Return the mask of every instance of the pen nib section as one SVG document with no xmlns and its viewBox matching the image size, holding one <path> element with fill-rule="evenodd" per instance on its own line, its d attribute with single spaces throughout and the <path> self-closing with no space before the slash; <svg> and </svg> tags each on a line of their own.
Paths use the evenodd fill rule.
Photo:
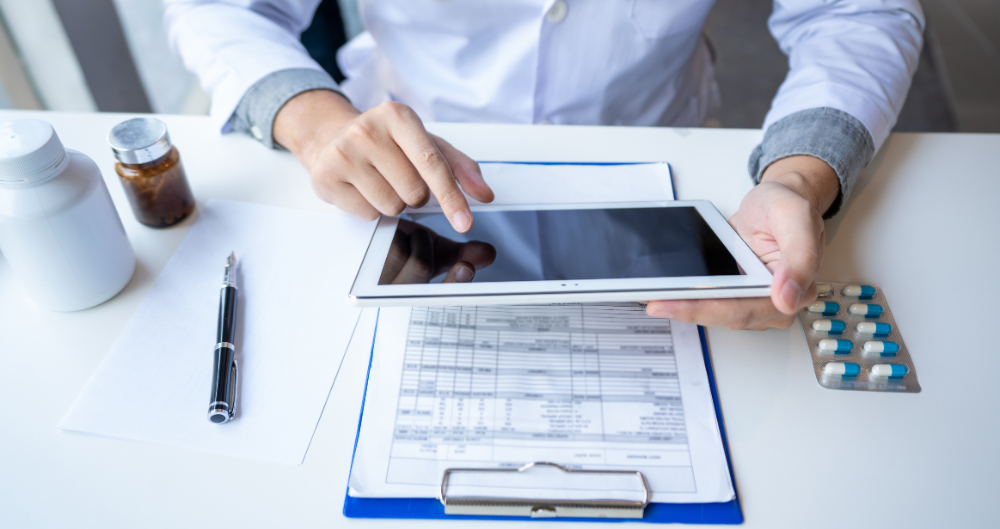
<svg viewBox="0 0 1000 529">
<path fill-rule="evenodd" d="M 223 287 L 232 287 L 236 288 L 236 257 L 234 252 L 231 252 L 230 256 L 227 257 L 225 271 Z"/>
</svg>

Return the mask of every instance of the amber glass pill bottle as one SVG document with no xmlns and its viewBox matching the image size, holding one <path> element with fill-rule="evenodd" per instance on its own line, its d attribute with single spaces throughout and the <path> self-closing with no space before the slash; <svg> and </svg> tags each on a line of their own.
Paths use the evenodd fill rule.
<svg viewBox="0 0 1000 529">
<path fill-rule="evenodd" d="M 136 219 L 142 224 L 157 228 L 169 227 L 181 221 L 193 211 L 195 204 L 180 158 L 179 151 L 171 144 L 166 125 L 158 119 L 146 117 L 127 120 L 116 125 L 107 138 L 117 160 L 116 169 Z"/>
</svg>

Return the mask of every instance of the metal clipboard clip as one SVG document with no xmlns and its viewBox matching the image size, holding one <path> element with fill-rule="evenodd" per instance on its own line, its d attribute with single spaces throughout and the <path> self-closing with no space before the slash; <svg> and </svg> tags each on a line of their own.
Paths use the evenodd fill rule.
<svg viewBox="0 0 1000 529">
<path fill-rule="evenodd" d="M 535 518 L 576 517 L 599 518 L 643 518 L 645 506 L 650 503 L 652 492 L 645 476 L 640 471 L 614 470 L 574 470 L 549 462 L 534 462 L 515 468 L 451 468 L 444 471 L 440 489 L 439 498 L 447 515 L 525 516 Z M 641 483 L 644 494 L 642 501 L 609 499 L 605 500 L 526 499 L 520 498 L 448 497 L 447 492 L 451 475 L 458 473 L 524 473 L 533 468 L 543 466 L 554 467 L 568 474 L 581 475 L 601 474 L 634 475 Z"/>
</svg>

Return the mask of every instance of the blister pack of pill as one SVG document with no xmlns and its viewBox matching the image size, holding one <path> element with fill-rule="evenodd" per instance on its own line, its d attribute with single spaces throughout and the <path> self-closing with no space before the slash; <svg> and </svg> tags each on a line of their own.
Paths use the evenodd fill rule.
<svg viewBox="0 0 1000 529">
<path fill-rule="evenodd" d="M 815 373 L 819 384 L 829 389 L 900 392 L 921 392 L 914 365 L 882 291 L 876 284 L 818 283 L 818 300 L 800 313 L 800 319 L 812 357 Z"/>
</svg>

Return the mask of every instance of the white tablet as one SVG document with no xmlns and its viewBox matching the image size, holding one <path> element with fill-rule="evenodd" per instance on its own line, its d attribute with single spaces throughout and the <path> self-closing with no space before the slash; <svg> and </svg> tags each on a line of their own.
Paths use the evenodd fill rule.
<svg viewBox="0 0 1000 529">
<path fill-rule="evenodd" d="M 439 208 L 380 219 L 350 292 L 350 301 L 361 306 L 514 304 L 523 303 L 639 301 L 673 299 L 768 297 L 773 276 L 709 201 L 670 201 L 643 203 L 607 203 L 512 206 L 473 206 L 474 226 L 464 235 L 454 231 Z"/>
</svg>

